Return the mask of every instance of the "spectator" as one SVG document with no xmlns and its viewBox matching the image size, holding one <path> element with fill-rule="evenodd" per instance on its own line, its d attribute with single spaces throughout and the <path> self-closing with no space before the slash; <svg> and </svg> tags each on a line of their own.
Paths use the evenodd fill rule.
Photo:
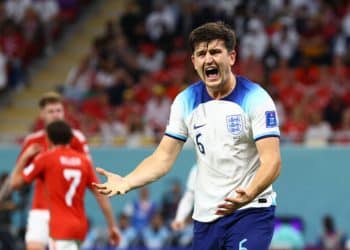
<svg viewBox="0 0 350 250">
<path fill-rule="evenodd" d="M 0 95 L 7 87 L 7 60 L 5 56 L 2 52 L 1 47 L 0 50 Z"/>
<path fill-rule="evenodd" d="M 134 227 L 133 228 L 130 224 L 129 216 L 123 213 L 122 212 L 119 216 L 119 227 L 121 235 L 121 241 L 118 247 L 118 249 L 123 250 L 129 249 L 129 248 L 138 244 L 138 234 Z"/>
<path fill-rule="evenodd" d="M 130 217 L 132 226 L 138 231 L 136 232 L 140 232 L 148 225 L 149 225 L 156 211 L 156 204 L 149 196 L 149 191 L 147 186 L 144 186 L 139 190 L 139 194 L 138 198 L 131 202 L 127 204 L 125 208 L 124 209 L 124 213 Z"/>
<path fill-rule="evenodd" d="M 49 56 L 53 51 L 53 40 L 55 31 L 58 27 L 59 26 L 58 21 L 58 15 L 60 10 L 59 7 L 58 2 L 55 0 L 32 0 L 32 3 L 33 7 L 38 14 L 43 25 L 45 39 L 46 49 L 45 47 L 45 51 Z"/>
<path fill-rule="evenodd" d="M 8 17 L 12 18 L 14 20 L 18 23 L 21 22 L 24 16 L 27 9 L 27 8 L 31 6 L 31 0 L 8 0 L 6 1 L 5 2 L 5 6 Z"/>
<path fill-rule="evenodd" d="M 152 73 L 158 71 L 162 69 L 164 65 L 165 56 L 164 52 L 151 43 L 143 43 L 145 44 L 141 44 L 139 49 L 139 53 L 137 57 L 137 63 L 139 68 L 145 72 Z"/>
<path fill-rule="evenodd" d="M 297 51 L 298 44 L 299 40 L 298 34 L 295 29 L 293 21 L 293 19 L 288 17 L 284 17 L 280 19 L 280 25 L 279 30 L 272 35 L 272 42 L 273 46 L 278 50 L 279 55 L 283 60 L 290 61 Z"/>
<path fill-rule="evenodd" d="M 175 217 L 176 211 L 180 200 L 182 196 L 182 193 L 181 184 L 179 180 L 176 179 L 171 182 L 169 190 L 168 190 L 163 194 L 161 204 L 161 214 L 165 222 L 167 223 Z"/>
<path fill-rule="evenodd" d="M 163 249 L 167 246 L 169 245 L 170 237 L 170 233 L 166 226 L 165 226 L 163 217 L 162 217 L 161 213 L 157 212 L 153 216 L 150 222 L 144 229 L 142 232 L 142 239 L 144 244 L 147 249 L 152 250 L 159 250 Z"/>
<path fill-rule="evenodd" d="M 86 56 L 80 61 L 78 65 L 70 69 L 62 91 L 66 99 L 77 102 L 81 102 L 86 98 L 90 91 L 92 86 L 92 81 L 94 76 L 96 72 L 91 65 L 90 56 Z"/>
<path fill-rule="evenodd" d="M 16 88 L 23 84 L 25 79 L 24 70 L 23 60 L 25 51 L 25 41 L 21 33 L 18 28 L 18 25 L 14 23 L 12 19 L 7 19 L 3 25 L 3 30 L 0 34 L 0 48 L 7 59 L 9 70 L 9 78 L 8 84 L 10 88 Z"/>
<path fill-rule="evenodd" d="M 281 223 L 283 224 L 277 226 L 275 229 L 271 244 L 271 246 L 270 250 L 279 250 L 284 249 L 297 250 L 303 250 L 305 245 L 304 238 L 301 232 L 292 226 L 287 223 Z"/>
<path fill-rule="evenodd" d="M 161 137 L 166 126 L 168 122 L 171 103 L 171 101 L 165 94 L 165 88 L 159 84 L 153 87 L 152 90 L 153 96 L 147 101 L 144 115 L 145 121 L 150 127 L 155 137 L 157 138 Z"/>
<path fill-rule="evenodd" d="M 118 107 L 115 108 L 115 109 L 110 112 L 107 116 L 106 120 L 100 122 L 100 129 L 103 142 L 104 145 L 111 145 L 115 144 L 119 141 L 124 142 L 127 135 L 127 127 L 125 123 L 121 120 L 121 112 L 122 110 Z"/>
<path fill-rule="evenodd" d="M 302 104 L 297 106 L 292 110 L 292 113 L 289 118 L 288 116 L 282 128 L 282 140 L 283 142 L 296 143 L 302 143 L 304 134 L 307 128 L 308 124 L 305 120 L 305 113 L 304 108 L 305 108 Z"/>
<path fill-rule="evenodd" d="M 346 145 L 350 144 L 350 107 L 348 107 L 342 114 L 342 121 L 340 127 L 334 132 L 332 140 L 333 143 L 342 145 Z"/>
<path fill-rule="evenodd" d="M 342 232 L 339 231 L 336 227 L 333 217 L 330 215 L 325 215 L 322 220 L 322 227 L 323 231 L 321 234 L 319 241 L 319 246 L 326 250 L 340 250 L 344 249 L 345 245 L 345 238 Z"/>
<path fill-rule="evenodd" d="M 344 111 L 345 107 L 345 105 L 340 96 L 333 96 L 328 103 L 323 111 L 323 115 L 325 120 L 330 123 L 331 126 L 335 129 L 336 129 L 340 126 L 341 120 L 341 115 Z"/>
<path fill-rule="evenodd" d="M 263 25 L 262 21 L 256 18 L 252 18 L 248 23 L 248 28 L 247 32 L 243 35 L 240 47 L 240 53 L 239 53 L 242 59 L 243 60 L 251 56 L 252 56 L 257 60 L 261 59 L 263 56 L 268 45 L 268 38 Z"/>
<path fill-rule="evenodd" d="M 1 197 L 0 208 L 0 249 L 3 250 L 13 250 L 17 249 L 16 245 L 16 241 L 14 236 L 12 232 L 12 220 L 11 222 L 13 212 L 14 212 L 17 207 L 16 203 L 13 201 L 12 196 L 13 195 L 9 194 L 4 197 Z M 0 176 L 0 187 L 4 184 L 7 179 L 8 175 L 7 173 L 2 173 Z"/>
<path fill-rule="evenodd" d="M 304 144 L 308 146 L 326 146 L 329 142 L 332 136 L 332 130 L 330 124 L 322 119 L 322 113 L 318 110 L 314 110 L 314 111 L 310 113 L 309 119 L 310 119 L 309 125 L 305 132 L 304 139 Z"/>
</svg>

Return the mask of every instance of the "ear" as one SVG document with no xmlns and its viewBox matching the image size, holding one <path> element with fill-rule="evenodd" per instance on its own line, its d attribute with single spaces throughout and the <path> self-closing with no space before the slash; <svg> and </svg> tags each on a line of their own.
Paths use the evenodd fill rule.
<svg viewBox="0 0 350 250">
<path fill-rule="evenodd" d="M 229 52 L 230 64 L 232 67 L 235 63 L 236 59 L 236 51 L 235 50 L 231 50 L 233 51 Z"/>
<path fill-rule="evenodd" d="M 194 60 L 195 60 L 193 53 L 191 56 L 191 61 L 195 69 L 195 64 Z"/>
<path fill-rule="evenodd" d="M 42 108 L 39 113 L 40 118 L 43 119 L 44 119 L 44 109 Z"/>
</svg>

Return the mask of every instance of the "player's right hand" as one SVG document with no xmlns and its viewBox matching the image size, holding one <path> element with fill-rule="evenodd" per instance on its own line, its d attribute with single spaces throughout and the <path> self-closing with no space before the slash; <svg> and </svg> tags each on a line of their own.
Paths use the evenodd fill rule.
<svg viewBox="0 0 350 250">
<path fill-rule="evenodd" d="M 171 228 L 175 231 L 180 231 L 184 229 L 185 227 L 185 222 L 183 221 L 174 221 L 176 220 L 172 221 L 171 226 Z"/>
<path fill-rule="evenodd" d="M 100 194 L 107 195 L 110 197 L 116 195 L 122 195 L 126 193 L 130 190 L 130 186 L 126 179 L 126 178 L 120 176 L 107 171 L 101 168 L 96 168 L 97 173 L 104 175 L 107 179 L 108 180 L 104 183 L 91 183 Z"/>
</svg>

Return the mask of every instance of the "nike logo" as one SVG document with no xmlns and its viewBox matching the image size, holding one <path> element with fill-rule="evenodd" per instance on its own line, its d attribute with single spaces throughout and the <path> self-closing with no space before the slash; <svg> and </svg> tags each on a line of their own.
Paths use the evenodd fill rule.
<svg viewBox="0 0 350 250">
<path fill-rule="evenodd" d="M 194 123 L 193 129 L 198 129 L 206 125 L 207 124 L 195 125 Z"/>
</svg>

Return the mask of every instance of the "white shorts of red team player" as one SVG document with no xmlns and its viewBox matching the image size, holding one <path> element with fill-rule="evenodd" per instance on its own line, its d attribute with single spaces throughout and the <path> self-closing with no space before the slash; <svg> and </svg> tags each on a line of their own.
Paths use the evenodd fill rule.
<svg viewBox="0 0 350 250">
<path fill-rule="evenodd" d="M 27 243 L 30 242 L 38 242 L 47 245 L 49 244 L 49 210 L 44 210 L 34 209 L 29 211 L 25 240 Z"/>
</svg>

